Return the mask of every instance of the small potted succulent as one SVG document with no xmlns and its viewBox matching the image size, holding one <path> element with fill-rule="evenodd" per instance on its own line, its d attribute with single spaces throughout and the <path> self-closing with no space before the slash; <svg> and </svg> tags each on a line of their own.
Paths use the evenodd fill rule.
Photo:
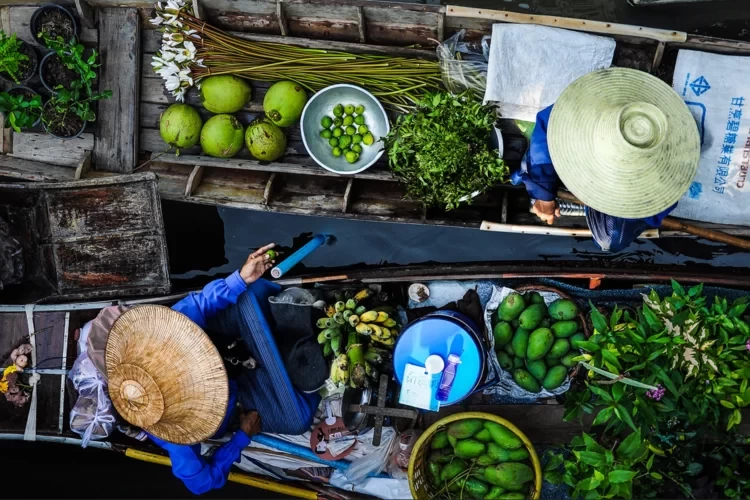
<svg viewBox="0 0 750 500">
<path fill-rule="evenodd" d="M 15 132 L 21 132 L 22 129 L 32 128 L 38 125 L 41 119 L 42 103 L 41 96 L 30 88 L 23 86 L 16 86 L 5 92 L 0 92 L 0 111 L 5 116 L 4 126 L 9 126 L 13 128 Z"/>
<path fill-rule="evenodd" d="M 44 46 L 44 37 L 54 39 L 60 38 L 66 41 L 74 41 L 79 36 L 79 26 L 76 19 L 70 11 L 60 5 L 48 4 L 40 7 L 35 11 L 31 18 L 30 23 L 31 34 L 36 41 Z"/>
<path fill-rule="evenodd" d="M 9 36 L 4 32 L 0 30 L 0 78 L 8 82 L 17 84 L 25 82 L 32 78 L 37 71 L 38 61 L 38 57 L 35 49 L 25 42 L 17 39 L 15 33 Z"/>
<path fill-rule="evenodd" d="M 84 130 L 87 122 L 94 122 L 97 116 L 91 106 L 93 102 L 105 98 L 111 97 L 112 93 L 108 90 L 101 93 L 88 92 L 82 81 L 76 81 L 71 84 L 71 89 L 66 89 L 59 86 L 55 89 L 55 93 L 43 107 L 42 112 L 42 122 L 47 133 L 55 137 L 68 139 L 78 137 Z"/>
</svg>

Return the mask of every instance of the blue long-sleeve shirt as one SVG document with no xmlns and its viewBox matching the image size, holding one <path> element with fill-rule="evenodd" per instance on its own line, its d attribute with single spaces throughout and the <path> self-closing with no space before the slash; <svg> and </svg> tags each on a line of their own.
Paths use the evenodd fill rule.
<svg viewBox="0 0 750 500">
<path fill-rule="evenodd" d="M 545 201 L 555 200 L 559 182 L 559 178 L 554 168 L 549 150 L 547 139 L 547 133 L 548 125 L 553 106 L 549 106 L 538 113 L 536 123 L 531 138 L 528 150 L 524 158 L 521 168 L 511 173 L 511 182 L 515 185 L 524 184 L 529 195 L 533 199 Z M 611 216 L 586 207 L 586 216 L 589 227 L 598 246 L 604 250 L 616 252 L 628 247 L 647 227 L 657 228 L 661 225 L 662 221 L 677 205 L 676 203 L 664 211 L 653 216 L 641 219 L 627 219 Z"/>
<path fill-rule="evenodd" d="M 242 431 L 237 431 L 228 442 L 220 446 L 210 458 L 201 457 L 199 444 L 189 446 L 170 443 L 149 435 L 150 439 L 168 453 L 171 460 L 173 474 L 180 479 L 191 492 L 198 495 L 223 486 L 226 482 L 232 464 L 239 459 L 242 450 L 250 444 L 251 438 Z M 210 283 L 199 293 L 192 293 L 173 306 L 174 310 L 183 313 L 202 328 L 206 328 L 206 321 L 220 311 L 237 302 L 240 295 L 246 291 L 247 287 L 237 271 L 225 279 L 216 280 Z M 218 438 L 225 433 L 233 410 L 237 400 L 237 384 L 230 380 L 228 412 L 216 434 Z"/>
</svg>

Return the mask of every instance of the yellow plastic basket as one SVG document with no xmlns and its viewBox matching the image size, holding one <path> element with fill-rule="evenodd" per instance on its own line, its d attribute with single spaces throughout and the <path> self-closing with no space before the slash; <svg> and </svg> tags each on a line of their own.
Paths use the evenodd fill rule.
<svg viewBox="0 0 750 500">
<path fill-rule="evenodd" d="M 539 459 L 532 444 L 525 434 L 507 420 L 495 415 L 479 412 L 465 412 L 448 416 L 436 422 L 425 431 L 418 440 L 413 449 L 410 460 L 408 470 L 409 485 L 413 498 L 417 500 L 429 500 L 429 475 L 426 466 L 430 450 L 429 443 L 436 432 L 453 422 L 465 419 L 476 418 L 492 421 L 505 426 L 521 439 L 529 454 L 534 472 L 534 484 L 529 499 L 536 500 L 540 498 L 542 486 L 542 471 Z"/>
</svg>

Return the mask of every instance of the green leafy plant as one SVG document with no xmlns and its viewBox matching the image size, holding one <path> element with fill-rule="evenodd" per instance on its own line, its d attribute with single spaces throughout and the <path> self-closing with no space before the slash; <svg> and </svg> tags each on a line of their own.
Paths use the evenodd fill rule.
<svg viewBox="0 0 750 500">
<path fill-rule="evenodd" d="M 643 299 L 643 306 L 634 317 L 630 312 L 617 309 L 606 319 L 592 304 L 591 318 L 595 331 L 591 338 L 578 344 L 585 352 L 577 359 L 588 372 L 584 388 L 566 398 L 566 421 L 578 418 L 585 413 L 597 413 L 592 425 L 599 430 L 598 441 L 603 445 L 628 433 L 642 436 L 651 455 L 646 461 L 634 463 L 638 481 L 632 483 L 632 495 L 639 498 L 681 496 L 691 497 L 696 484 L 695 477 L 702 474 L 717 478 L 716 485 L 723 488 L 725 497 L 750 498 L 750 490 L 738 472 L 740 465 L 747 468 L 743 441 L 737 437 L 736 430 L 742 419 L 740 409 L 750 405 L 750 328 L 743 316 L 749 306 L 746 299 L 731 304 L 718 296 L 711 305 L 702 294 L 702 285 L 685 290 L 674 281 L 672 295 L 662 299 L 653 291 Z M 576 484 L 592 476 L 579 467 L 566 482 Z M 571 451 L 576 451 L 576 442 L 570 444 Z M 579 466 L 581 458 L 572 461 Z"/>
<path fill-rule="evenodd" d="M 19 83 L 18 75 L 22 68 L 24 62 L 29 60 L 28 56 L 20 52 L 22 41 L 17 40 L 15 33 L 9 36 L 6 35 L 5 32 L 0 30 L 0 73 L 5 73 L 11 77 L 17 83 Z"/>
<path fill-rule="evenodd" d="M 13 96 L 7 92 L 0 92 L 0 110 L 5 116 L 6 121 L 16 132 L 20 132 L 24 128 L 31 128 L 41 115 L 42 107 L 41 95 L 36 94 L 30 99 L 22 91 Z"/>
<path fill-rule="evenodd" d="M 406 186 L 407 196 L 434 206 L 442 206 L 449 210 L 498 183 L 507 181 L 508 169 L 496 151 L 488 148 L 496 117 L 492 107 L 483 105 L 468 91 L 462 94 L 438 93 L 427 94 L 418 104 L 415 112 L 399 116 L 396 123 L 384 140 L 391 170 Z"/>
<path fill-rule="evenodd" d="M 76 41 L 65 41 L 61 36 L 54 39 L 50 38 L 42 32 L 38 35 L 43 39 L 46 46 L 54 51 L 66 68 L 70 69 L 76 73 L 81 83 L 81 87 L 85 92 L 89 96 L 93 95 L 93 83 L 97 76 L 95 69 L 100 66 L 97 62 L 98 53 L 93 49 L 88 57 L 83 56 L 86 48 L 81 44 Z"/>
<path fill-rule="evenodd" d="M 77 117 L 82 123 L 88 121 L 92 122 L 96 120 L 96 115 L 91 106 L 93 102 L 101 99 L 111 97 L 111 91 L 106 91 L 96 94 L 88 95 L 83 91 L 81 82 L 74 81 L 70 90 L 64 88 L 59 85 L 56 89 L 56 94 L 52 96 L 45 106 L 42 115 L 42 119 L 48 130 L 55 131 L 65 130 L 73 117 Z M 67 130 L 63 135 L 73 135 L 77 130 Z"/>
</svg>

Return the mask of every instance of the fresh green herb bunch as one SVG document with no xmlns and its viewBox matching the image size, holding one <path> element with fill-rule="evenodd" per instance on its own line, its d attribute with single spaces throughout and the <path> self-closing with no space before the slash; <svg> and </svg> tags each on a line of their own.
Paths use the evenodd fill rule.
<svg viewBox="0 0 750 500">
<path fill-rule="evenodd" d="M 84 57 L 84 53 L 86 49 L 83 45 L 74 40 L 66 41 L 61 37 L 54 39 L 50 38 L 44 33 L 38 34 L 43 40 L 46 46 L 54 51 L 64 65 L 69 69 L 76 73 L 81 83 L 81 87 L 87 96 L 92 96 L 94 93 L 92 85 L 97 76 L 95 70 L 101 65 L 97 63 L 97 53 L 94 49 L 88 57 Z"/>
<path fill-rule="evenodd" d="M 489 150 L 489 142 L 496 118 L 493 107 L 483 105 L 468 92 L 457 95 L 441 92 L 426 95 L 419 103 L 415 112 L 399 116 L 396 123 L 384 140 L 391 171 L 406 185 L 407 196 L 433 206 L 442 206 L 449 210 L 456 208 L 466 196 L 469 202 L 475 192 L 483 192 L 498 183 L 507 181 L 508 169 L 496 150 Z"/>
<path fill-rule="evenodd" d="M 22 92 L 16 95 L 12 95 L 7 92 L 0 92 L 0 111 L 5 115 L 5 119 L 16 132 L 20 132 L 23 128 L 31 128 L 41 115 L 42 105 L 41 96 L 36 94 L 30 99 Z"/>
<path fill-rule="evenodd" d="M 4 31 L 0 30 L 0 72 L 8 74 L 16 83 L 19 83 L 18 76 L 23 62 L 28 61 L 28 56 L 20 52 L 22 42 L 16 39 L 16 33 L 7 36 Z"/>
</svg>

